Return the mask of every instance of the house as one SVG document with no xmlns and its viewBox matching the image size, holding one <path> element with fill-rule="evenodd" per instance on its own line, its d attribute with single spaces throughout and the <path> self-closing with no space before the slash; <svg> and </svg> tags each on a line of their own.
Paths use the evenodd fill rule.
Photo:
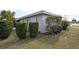
<svg viewBox="0 0 79 59">
<path fill-rule="evenodd" d="M 22 22 L 30 24 L 28 23 L 32 22 L 38 22 L 39 24 L 39 31 L 42 33 L 46 32 L 46 18 L 50 16 L 60 16 L 46 11 L 42 10 L 43 11 L 39 11 L 28 15 L 26 15 L 22 17 L 18 18 L 18 21 L 22 23 Z"/>
</svg>

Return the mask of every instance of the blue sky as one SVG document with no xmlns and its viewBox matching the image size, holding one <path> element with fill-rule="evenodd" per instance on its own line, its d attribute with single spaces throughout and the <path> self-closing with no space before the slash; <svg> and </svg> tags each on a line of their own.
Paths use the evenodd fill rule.
<svg viewBox="0 0 79 59">
<path fill-rule="evenodd" d="M 22 16 L 27 15 L 27 12 L 24 12 L 20 10 L 16 10 L 15 13 L 15 17 L 17 18 Z"/>
</svg>

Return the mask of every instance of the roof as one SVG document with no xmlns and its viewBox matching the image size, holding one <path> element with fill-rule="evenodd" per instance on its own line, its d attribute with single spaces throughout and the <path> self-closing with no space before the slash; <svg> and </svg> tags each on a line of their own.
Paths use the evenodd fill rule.
<svg viewBox="0 0 79 59">
<path fill-rule="evenodd" d="M 42 10 L 28 15 L 26 15 L 22 17 L 18 18 L 18 20 L 24 19 L 30 17 L 41 14 L 46 14 L 52 16 L 60 16 L 55 14 Z"/>
</svg>

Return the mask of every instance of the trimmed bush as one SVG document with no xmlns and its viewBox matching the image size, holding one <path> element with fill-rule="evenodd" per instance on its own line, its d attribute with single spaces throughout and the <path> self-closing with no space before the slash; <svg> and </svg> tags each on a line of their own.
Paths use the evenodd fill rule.
<svg viewBox="0 0 79 59">
<path fill-rule="evenodd" d="M 69 22 L 65 21 L 62 21 L 62 28 L 63 30 L 67 30 L 68 26 L 69 26 Z"/>
<path fill-rule="evenodd" d="M 8 37 L 10 34 L 12 30 L 13 26 L 12 22 L 10 21 L 5 21 L 1 20 L 0 23 L 0 39 L 4 39 L 8 38 Z"/>
<path fill-rule="evenodd" d="M 35 23 L 29 23 L 29 26 L 30 38 L 34 38 L 37 37 L 38 31 L 38 26 L 39 26 L 37 22 Z"/>
<path fill-rule="evenodd" d="M 16 23 L 16 32 L 17 36 L 21 39 L 25 39 L 26 37 L 27 28 L 26 23 Z"/>
</svg>

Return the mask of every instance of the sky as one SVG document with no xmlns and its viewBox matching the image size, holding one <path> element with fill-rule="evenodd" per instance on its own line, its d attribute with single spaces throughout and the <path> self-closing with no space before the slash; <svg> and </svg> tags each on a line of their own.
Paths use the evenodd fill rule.
<svg viewBox="0 0 79 59">
<path fill-rule="evenodd" d="M 73 18 L 77 19 L 78 21 L 79 19 L 78 20 L 79 16 L 79 0 L 0 0 L 0 10 L 11 10 L 16 12 L 15 17 L 17 18 L 28 14 L 33 13 L 38 11 L 43 10 L 56 14 L 64 16 L 65 14 L 65 18 L 66 17 L 70 20 Z"/>
</svg>

